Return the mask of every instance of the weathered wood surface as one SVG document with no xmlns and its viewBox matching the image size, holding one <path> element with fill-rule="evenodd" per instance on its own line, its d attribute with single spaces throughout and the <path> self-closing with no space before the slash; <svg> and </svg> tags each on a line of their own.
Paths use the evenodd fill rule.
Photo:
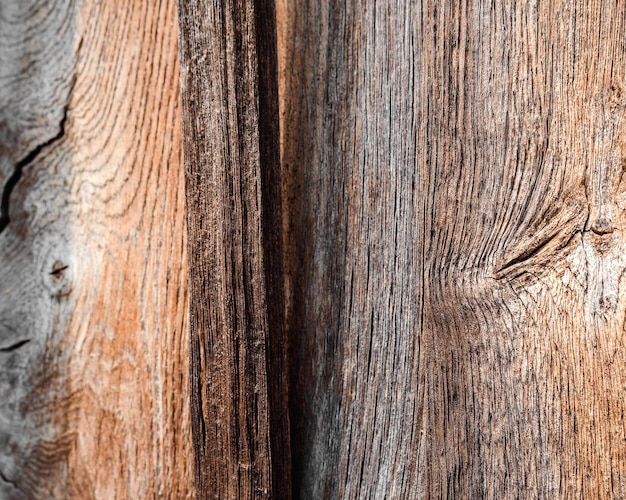
<svg viewBox="0 0 626 500">
<path fill-rule="evenodd" d="M 181 2 L 183 73 L 192 290 L 191 395 L 188 389 L 183 180 L 180 159 L 176 18 L 173 2 L 13 2 L 0 3 L 0 264 L 0 498 L 183 498 L 193 493 L 192 458 L 196 454 L 196 482 L 200 496 L 244 497 L 289 495 L 289 450 L 282 309 L 285 303 L 291 366 L 290 412 L 294 496 L 305 498 L 626 498 L 626 383 L 624 258 L 626 55 L 626 8 L 620 1 L 535 1 L 313 2 L 278 0 L 277 11 L 283 181 L 278 172 L 272 2 Z M 286 299 L 281 290 L 278 187 L 282 186 Z M 188 398 L 194 407 L 192 448 Z"/>
<path fill-rule="evenodd" d="M 589 0 L 519 1 L 319 2 L 277 0 L 288 333 L 291 344 L 291 411 L 294 495 L 305 498 L 626 498 L 626 345 L 624 335 L 626 295 L 622 278 L 625 268 L 626 147 L 624 113 L 626 102 L 626 4 Z"/>
<path fill-rule="evenodd" d="M 190 281 L 192 416 L 198 494 L 200 498 L 288 498 L 290 490 L 290 467 L 286 354 L 284 334 L 281 218 L 275 14 L 273 1 L 232 1 L 192 0 L 178 2 L 181 34 L 181 82 L 186 172 Z"/>
<path fill-rule="evenodd" d="M 193 493 L 193 466 L 188 405 L 186 246 L 184 239 L 184 175 L 182 166 L 176 10 L 174 2 L 104 0 L 95 2 L 3 0 L 0 4 L 0 186 L 3 190 L 0 244 L 0 498 L 187 498 Z"/>
</svg>

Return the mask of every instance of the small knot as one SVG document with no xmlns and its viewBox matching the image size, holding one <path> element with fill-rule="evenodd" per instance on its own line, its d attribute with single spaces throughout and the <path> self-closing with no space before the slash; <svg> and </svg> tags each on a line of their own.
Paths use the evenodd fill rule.
<svg viewBox="0 0 626 500">
<path fill-rule="evenodd" d="M 611 224 L 607 220 L 603 219 L 597 219 L 591 227 L 590 230 L 596 234 L 601 235 L 614 233 L 614 229 Z"/>
<path fill-rule="evenodd" d="M 68 265 L 64 265 L 62 262 L 57 260 L 53 265 L 52 270 L 49 274 L 55 277 L 55 279 L 59 280 L 63 278 L 63 274 L 65 270 L 69 267 Z"/>
</svg>

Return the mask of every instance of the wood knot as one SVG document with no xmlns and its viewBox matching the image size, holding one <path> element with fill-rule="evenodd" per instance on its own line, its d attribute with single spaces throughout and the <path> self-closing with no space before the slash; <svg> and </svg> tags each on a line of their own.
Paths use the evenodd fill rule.
<svg viewBox="0 0 626 500">
<path fill-rule="evenodd" d="M 609 88 L 608 97 L 608 101 L 615 106 L 620 106 L 624 104 L 625 98 L 624 100 L 625 94 L 622 86 L 614 82 Z"/>
<path fill-rule="evenodd" d="M 604 219 L 597 219 L 590 228 L 592 232 L 598 235 L 603 235 L 610 234 L 614 232 L 614 228 L 610 222 Z"/>
<path fill-rule="evenodd" d="M 609 225 L 598 225 L 594 224 L 590 229 L 592 234 L 590 240 L 595 251 L 602 255 L 609 253 L 615 247 L 616 241 L 613 236 L 614 228 Z"/>
<path fill-rule="evenodd" d="M 54 279 L 59 281 L 63 279 L 64 271 L 69 267 L 68 265 L 64 265 L 61 261 L 58 260 L 54 262 L 51 272 L 50 273 L 50 274 Z"/>
<path fill-rule="evenodd" d="M 71 288 L 71 284 L 70 280 L 71 276 L 68 271 L 69 265 L 59 259 L 55 259 L 51 266 L 48 262 L 47 266 L 47 271 L 44 275 L 44 283 L 49 290 L 52 297 L 60 298 L 70 293 Z"/>
</svg>

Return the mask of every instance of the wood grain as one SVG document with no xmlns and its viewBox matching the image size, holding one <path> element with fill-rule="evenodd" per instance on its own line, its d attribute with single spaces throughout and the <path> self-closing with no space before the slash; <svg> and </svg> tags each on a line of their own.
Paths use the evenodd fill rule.
<svg viewBox="0 0 626 500">
<path fill-rule="evenodd" d="M 10 1 L 0 4 L 0 185 L 3 189 L 0 242 L 0 399 L 0 498 L 189 498 L 193 492 L 192 452 L 190 434 L 188 376 L 186 255 L 176 12 L 174 1 L 136 2 Z"/>
<path fill-rule="evenodd" d="M 183 100 L 190 267 L 192 418 L 198 495 L 202 498 L 288 498 L 291 491 L 286 353 L 284 332 L 281 215 L 275 15 L 273 1 L 194 0 L 178 2 L 181 33 L 181 92 Z"/>
<path fill-rule="evenodd" d="M 624 260 L 626 52 L 626 8 L 622 2 L 569 0 L 533 1 L 318 2 L 281 0 L 277 2 L 288 335 L 291 343 L 291 411 L 294 495 L 306 498 L 626 498 L 626 377 Z"/>
</svg>

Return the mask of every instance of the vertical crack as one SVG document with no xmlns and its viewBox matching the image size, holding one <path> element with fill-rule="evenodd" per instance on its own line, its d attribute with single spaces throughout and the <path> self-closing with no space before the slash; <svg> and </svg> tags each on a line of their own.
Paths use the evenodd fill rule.
<svg viewBox="0 0 626 500">
<path fill-rule="evenodd" d="M 11 176 L 7 180 L 3 189 L 0 201 L 0 235 L 10 223 L 10 197 L 15 187 L 21 178 L 23 169 L 33 163 L 43 150 L 63 138 L 65 134 L 65 127 L 67 120 L 69 108 L 76 81 L 76 66 L 75 66 L 69 87 L 66 102 L 63 108 L 63 113 L 59 125 L 59 130 L 53 137 L 44 142 L 39 144 L 30 151 L 25 157 L 18 161 Z M 76 65 L 78 64 L 83 43 L 83 39 L 81 36 L 76 51 Z"/>
<path fill-rule="evenodd" d="M 0 204 L 0 235 L 6 228 L 10 221 L 9 208 L 10 210 L 10 198 L 13 190 L 21 178 L 23 169 L 32 163 L 39 155 L 43 150 L 59 140 L 65 135 L 65 126 L 68 112 L 69 104 L 66 104 L 63 109 L 63 115 L 59 124 L 59 130 L 57 134 L 48 140 L 38 145 L 28 153 L 25 157 L 18 161 L 11 176 L 8 179 L 3 189 Z"/>
</svg>

